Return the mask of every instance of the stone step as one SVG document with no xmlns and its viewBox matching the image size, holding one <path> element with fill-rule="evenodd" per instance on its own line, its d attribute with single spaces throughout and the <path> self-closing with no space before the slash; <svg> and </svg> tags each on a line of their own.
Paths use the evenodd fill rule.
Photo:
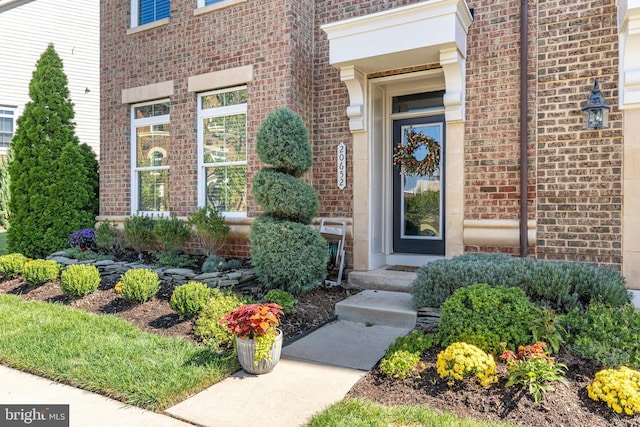
<svg viewBox="0 0 640 427">
<path fill-rule="evenodd" d="M 335 308 L 336 314 L 340 320 L 362 323 L 369 325 L 382 325 L 403 328 L 412 328 L 416 325 L 417 311 L 411 300 L 411 296 L 408 293 L 387 291 L 371 290 L 366 290 L 337 303 Z"/>
<path fill-rule="evenodd" d="M 354 271 L 349 273 L 348 278 L 349 284 L 355 286 L 365 289 L 381 290 L 399 292 L 409 292 L 412 283 L 415 279 L 418 273 L 407 271 L 400 271 L 390 270 L 386 266 L 375 270 L 363 272 L 364 271 Z"/>
</svg>

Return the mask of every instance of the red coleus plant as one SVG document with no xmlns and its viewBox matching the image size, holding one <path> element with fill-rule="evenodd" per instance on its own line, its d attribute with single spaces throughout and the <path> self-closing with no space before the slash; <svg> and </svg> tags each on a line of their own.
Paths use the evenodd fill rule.
<svg viewBox="0 0 640 427">
<path fill-rule="evenodd" d="M 245 304 L 231 311 L 221 318 L 220 323 L 223 324 L 238 337 L 242 339 L 253 338 L 276 332 L 276 328 L 279 324 L 279 318 L 283 313 L 281 305 L 271 303 L 266 304 Z"/>
</svg>

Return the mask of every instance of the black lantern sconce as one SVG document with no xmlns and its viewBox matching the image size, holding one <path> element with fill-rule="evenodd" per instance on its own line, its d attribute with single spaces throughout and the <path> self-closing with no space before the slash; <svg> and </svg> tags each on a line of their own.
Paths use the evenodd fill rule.
<svg viewBox="0 0 640 427">
<path fill-rule="evenodd" d="M 582 107 L 583 123 L 583 129 L 588 130 L 595 130 L 609 127 L 609 115 L 610 107 L 604 99 L 598 84 L 598 79 L 596 79 L 592 90 L 588 98 L 588 103 Z"/>
</svg>

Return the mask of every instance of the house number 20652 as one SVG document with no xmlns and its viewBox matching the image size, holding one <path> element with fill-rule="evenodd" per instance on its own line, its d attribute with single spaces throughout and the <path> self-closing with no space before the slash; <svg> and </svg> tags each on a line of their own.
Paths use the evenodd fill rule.
<svg viewBox="0 0 640 427">
<path fill-rule="evenodd" d="M 340 190 L 346 189 L 347 182 L 346 159 L 346 147 L 343 141 L 337 145 L 337 185 Z"/>
</svg>

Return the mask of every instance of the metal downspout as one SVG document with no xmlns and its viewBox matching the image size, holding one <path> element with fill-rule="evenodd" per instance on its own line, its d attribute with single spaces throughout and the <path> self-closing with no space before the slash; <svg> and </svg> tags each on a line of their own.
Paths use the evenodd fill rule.
<svg viewBox="0 0 640 427">
<path fill-rule="evenodd" d="M 528 142 L 528 131 L 527 127 L 528 107 L 528 83 L 527 79 L 528 65 L 528 0 L 521 0 L 520 21 L 520 257 L 527 257 L 528 253 Z"/>
</svg>

